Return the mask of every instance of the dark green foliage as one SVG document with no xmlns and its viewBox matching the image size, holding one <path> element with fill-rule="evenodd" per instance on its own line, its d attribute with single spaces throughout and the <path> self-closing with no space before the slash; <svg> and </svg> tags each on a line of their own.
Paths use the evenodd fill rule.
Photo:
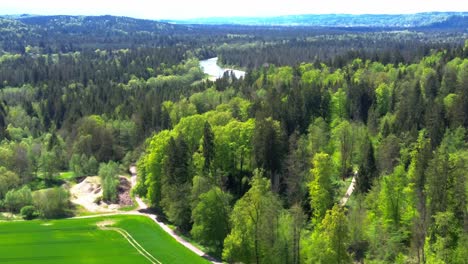
<svg viewBox="0 0 468 264">
<path fill-rule="evenodd" d="M 363 155 L 362 160 L 356 175 L 356 188 L 358 192 L 362 193 L 366 193 L 372 186 L 374 180 L 378 173 L 375 160 L 374 153 L 374 149 L 372 143 L 368 137 L 366 137 L 366 140 L 363 146 L 363 150 L 362 151 Z"/>
<path fill-rule="evenodd" d="M 210 125 L 208 122 L 205 122 L 203 138 L 203 155 L 205 159 L 204 164 L 204 169 L 207 170 L 209 169 L 213 160 L 215 155 L 214 150 L 215 152 L 214 139 L 214 135 Z"/>
<path fill-rule="evenodd" d="M 23 219 L 27 220 L 31 220 L 35 218 L 36 216 L 36 211 L 35 207 L 31 205 L 28 205 L 21 208 L 20 213 L 23 218 Z"/>
<path fill-rule="evenodd" d="M 191 176 L 189 173 L 189 157 L 188 147 L 182 136 L 180 136 L 175 139 L 171 137 L 167 149 L 167 153 L 164 162 L 161 195 L 161 205 L 170 220 L 173 222 L 184 231 L 189 231 L 191 224 L 190 196 L 191 184 Z"/>
<path fill-rule="evenodd" d="M 278 190 L 280 183 L 280 177 L 279 173 L 281 168 L 281 163 L 284 153 L 284 138 L 278 122 L 270 118 L 257 120 L 253 140 L 253 145 L 255 160 L 258 167 L 264 169 L 267 175 L 269 176 L 274 190 Z"/>
</svg>

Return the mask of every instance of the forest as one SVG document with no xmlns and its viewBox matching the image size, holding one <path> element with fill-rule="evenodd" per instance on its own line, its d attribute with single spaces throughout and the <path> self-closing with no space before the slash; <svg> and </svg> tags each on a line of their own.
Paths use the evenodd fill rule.
<svg viewBox="0 0 468 264">
<path fill-rule="evenodd" d="M 61 173 L 70 171 L 78 182 L 83 176 L 100 175 L 106 183 L 106 200 L 115 200 L 115 175 L 135 162 L 138 169 L 138 183 L 132 194 L 145 199 L 159 215 L 218 259 L 232 263 L 465 263 L 468 258 L 468 144 L 468 33 L 444 30 L 329 28 L 220 25 L 179 25 L 120 17 L 24 16 L 0 19 L 0 210 L 27 215 L 33 211 L 43 218 L 55 218 L 70 214 Z M 208 79 L 198 61 L 217 56 L 223 65 L 247 70 L 245 78 L 238 79 L 228 72 L 215 81 Z M 351 181 L 356 182 L 354 191 L 345 204 L 341 202 Z"/>
</svg>

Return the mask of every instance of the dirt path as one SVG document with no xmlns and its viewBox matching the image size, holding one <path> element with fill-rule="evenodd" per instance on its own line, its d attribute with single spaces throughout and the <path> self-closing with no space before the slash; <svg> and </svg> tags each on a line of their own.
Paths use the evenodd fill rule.
<svg viewBox="0 0 468 264">
<path fill-rule="evenodd" d="M 113 224 L 112 220 L 108 222 L 106 221 L 103 222 L 97 223 L 98 227 L 102 230 L 114 231 L 122 235 L 129 243 L 131 245 L 143 256 L 147 259 L 153 264 L 162 264 L 162 263 L 147 251 L 124 229 L 120 228 L 112 227 L 107 226 Z"/>
<path fill-rule="evenodd" d="M 355 188 L 356 183 L 357 171 L 356 171 L 348 188 L 345 194 L 340 201 L 340 206 L 344 207 L 349 199 L 349 198 L 352 194 Z"/>
<path fill-rule="evenodd" d="M 196 254 L 208 260 L 212 263 L 220 264 L 223 263 L 210 256 L 187 241 L 181 237 L 177 234 L 165 224 L 157 219 L 157 216 L 153 214 L 147 213 L 146 210 L 148 207 L 144 201 L 139 197 L 134 197 L 139 207 L 135 210 L 126 212 L 116 212 L 100 214 L 84 216 L 73 217 L 73 219 L 80 219 L 100 217 L 104 216 L 123 215 L 140 215 L 145 216 L 151 219 L 163 229 L 167 233 L 172 237 L 178 242 Z M 137 171 L 135 166 L 130 166 L 129 171 L 131 172 L 131 176 L 130 181 L 133 189 L 137 182 Z"/>
<path fill-rule="evenodd" d="M 196 254 L 204 258 L 208 259 L 212 263 L 220 264 L 223 263 L 210 256 L 187 241 L 181 237 L 165 224 L 157 219 L 157 216 L 152 214 L 146 213 L 140 213 L 143 215 L 147 216 L 160 226 L 163 230 L 171 236 L 178 242 Z M 131 166 L 129 170 L 131 173 L 131 177 L 132 189 L 136 185 L 137 179 L 137 170 L 135 166 Z M 140 197 L 134 197 L 138 205 L 138 210 L 144 210 L 149 208 Z"/>
</svg>

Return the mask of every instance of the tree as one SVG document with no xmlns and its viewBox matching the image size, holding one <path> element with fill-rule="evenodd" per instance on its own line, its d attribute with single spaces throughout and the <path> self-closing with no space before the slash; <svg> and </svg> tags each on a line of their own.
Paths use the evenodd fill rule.
<svg viewBox="0 0 468 264">
<path fill-rule="evenodd" d="M 308 166 L 309 156 L 307 151 L 306 140 L 305 138 L 297 138 L 299 137 L 297 133 L 293 133 L 290 138 L 289 143 L 289 152 L 285 159 L 285 175 L 286 193 L 287 199 L 289 206 L 296 204 L 302 204 L 303 200 L 305 200 L 307 189 L 306 185 L 308 170 L 307 171 Z"/>
<path fill-rule="evenodd" d="M 380 173 L 385 174 L 391 173 L 393 171 L 394 167 L 398 165 L 400 153 L 400 141 L 395 135 L 391 134 L 382 139 L 376 153 L 377 159 L 376 158 L 377 164 L 377 169 Z"/>
<path fill-rule="evenodd" d="M 327 210 L 332 207 L 333 203 L 333 192 L 332 179 L 334 172 L 333 168 L 334 168 L 333 164 L 329 155 L 325 153 L 319 153 L 314 156 L 313 162 L 313 168 L 311 172 L 313 179 L 313 181 L 309 183 L 309 192 L 311 201 L 310 201 L 314 216 L 317 221 L 320 221 L 324 217 Z"/>
<path fill-rule="evenodd" d="M 21 208 L 20 213 L 23 218 L 23 219 L 27 220 L 31 220 L 36 216 L 36 212 L 35 207 L 31 205 L 28 205 Z"/>
<path fill-rule="evenodd" d="M 377 169 L 374 154 L 374 149 L 370 140 L 369 137 L 367 137 L 363 147 L 363 157 L 357 174 L 356 183 L 356 188 L 358 192 L 362 193 L 366 193 L 372 186 L 373 182 L 377 175 Z"/>
<path fill-rule="evenodd" d="M 347 251 L 349 241 L 348 222 L 345 214 L 345 210 L 336 204 L 333 208 L 327 211 L 322 221 L 317 225 L 310 238 L 306 241 L 303 253 L 304 259 L 304 263 L 351 263 L 351 259 Z"/>
<path fill-rule="evenodd" d="M 40 217 L 48 219 L 60 217 L 66 215 L 70 207 L 69 194 L 66 190 L 61 187 L 57 187 L 55 188 L 45 189 L 38 191 L 34 192 L 32 196 L 34 205 L 38 212 Z"/>
<path fill-rule="evenodd" d="M 347 247 L 349 240 L 348 225 L 346 216 L 343 208 L 336 204 L 332 209 L 328 211 L 325 217 L 322 222 L 322 226 L 321 227 L 325 237 L 327 238 L 328 246 L 326 252 L 332 253 L 332 257 L 329 259 L 334 259 L 333 263 L 349 263 L 350 259 L 347 251 Z"/>
<path fill-rule="evenodd" d="M 426 259 L 424 248 L 424 246 L 427 234 L 427 209 L 426 202 L 427 200 L 425 187 L 426 183 L 426 173 L 425 171 L 429 164 L 430 159 L 432 155 L 430 140 L 427 137 L 425 130 L 421 130 L 415 147 L 411 153 L 411 161 L 408 172 L 408 176 L 413 184 L 413 188 L 415 203 L 418 214 L 414 219 L 412 237 L 413 246 L 415 247 L 418 260 L 424 263 Z"/>
<path fill-rule="evenodd" d="M 200 195 L 198 204 L 197 204 L 192 213 L 193 225 L 191 232 L 192 236 L 206 246 L 212 248 L 216 255 L 220 255 L 222 252 L 224 240 L 228 234 L 230 229 L 229 216 L 231 211 L 230 202 L 232 199 L 231 195 L 222 191 L 218 187 L 214 187 L 207 192 Z"/>
<path fill-rule="evenodd" d="M 2 199 L 9 190 L 19 185 L 20 183 L 20 179 L 16 173 L 9 171 L 4 167 L 0 167 L 0 199 Z"/>
<path fill-rule="evenodd" d="M 7 113 L 6 108 L 3 102 L 0 102 L 0 139 L 4 139 L 7 135 L 7 129 L 6 131 L 7 125 Z"/>
<path fill-rule="evenodd" d="M 16 190 L 10 190 L 5 196 L 5 205 L 11 212 L 18 213 L 22 207 L 32 204 L 32 200 L 31 191 L 28 186 L 24 186 L 20 189 Z"/>
<path fill-rule="evenodd" d="M 269 181 L 262 177 L 262 172 L 256 171 L 251 183 L 251 188 L 243 197 L 236 202 L 231 217 L 231 221 L 232 227 L 231 231 L 224 241 L 223 259 L 229 262 L 260 263 L 275 263 L 274 252 L 276 237 L 277 220 L 281 210 L 280 202 L 277 196 L 271 191 Z"/>
<path fill-rule="evenodd" d="M 189 153 L 188 146 L 182 136 L 180 136 L 175 139 L 171 137 L 168 144 L 166 156 L 164 160 L 161 190 L 161 205 L 170 221 L 183 230 L 190 231 L 191 215 L 190 197 L 192 180 L 190 176 L 189 165 L 190 158 Z"/>
<path fill-rule="evenodd" d="M 215 156 L 214 150 L 215 152 L 214 139 L 214 134 L 209 123 L 205 121 L 203 140 L 203 155 L 205 159 L 204 164 L 204 169 L 207 170 L 209 169 Z"/>
<path fill-rule="evenodd" d="M 119 178 L 118 180 L 119 167 L 117 163 L 111 161 L 106 164 L 102 163 L 99 168 L 99 175 L 101 179 L 101 184 L 103 192 L 103 200 L 114 203 L 118 201 L 118 192 Z"/>
<path fill-rule="evenodd" d="M 262 168 L 270 178 L 272 184 L 273 190 L 278 191 L 280 183 L 279 174 L 281 167 L 281 161 L 285 153 L 283 136 L 279 122 L 275 121 L 271 118 L 257 120 L 253 138 L 253 144 L 255 159 L 258 168 Z"/>
<path fill-rule="evenodd" d="M 39 164 L 40 162 L 39 169 L 39 170 L 42 174 L 45 180 L 49 182 L 52 181 L 57 174 L 59 170 L 58 158 L 55 153 L 55 152 L 51 151 L 47 151 L 43 150 L 41 154 Z"/>
<path fill-rule="evenodd" d="M 333 128 L 332 133 L 332 139 L 336 146 L 335 146 L 338 151 L 340 160 L 340 174 L 343 179 L 347 177 L 350 173 L 351 169 L 351 163 L 353 159 L 354 145 L 354 129 L 349 122 L 345 120 L 339 123 Z"/>
</svg>

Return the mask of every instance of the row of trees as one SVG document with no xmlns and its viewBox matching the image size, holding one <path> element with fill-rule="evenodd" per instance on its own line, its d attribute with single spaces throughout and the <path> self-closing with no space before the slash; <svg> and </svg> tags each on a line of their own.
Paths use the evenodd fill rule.
<svg viewBox="0 0 468 264">
<path fill-rule="evenodd" d="M 7 192 L 4 199 L 0 201 L 0 208 L 5 209 L 12 213 L 19 213 L 26 219 L 31 219 L 38 216 L 42 218 L 53 219 L 70 215 L 71 211 L 71 206 L 68 192 L 64 189 L 60 187 L 45 189 L 33 192 L 26 185 L 19 189 L 13 189 Z"/>
</svg>

